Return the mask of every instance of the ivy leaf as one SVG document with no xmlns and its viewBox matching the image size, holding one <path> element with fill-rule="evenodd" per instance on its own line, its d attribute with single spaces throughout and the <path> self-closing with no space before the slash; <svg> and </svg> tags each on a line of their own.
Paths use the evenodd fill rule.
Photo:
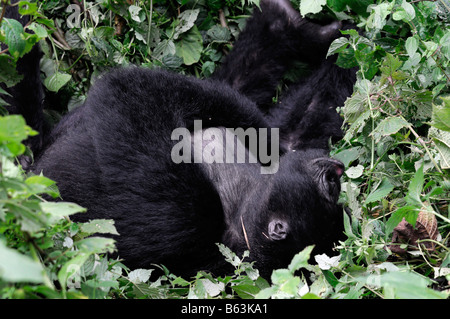
<svg viewBox="0 0 450 319">
<path fill-rule="evenodd" d="M 180 40 L 175 43 L 176 51 L 176 55 L 182 58 L 185 65 L 191 65 L 199 61 L 201 56 L 201 53 L 203 49 L 203 43 L 202 36 L 195 25 L 191 30 L 183 35 Z"/>
<path fill-rule="evenodd" d="M 300 13 L 304 16 L 307 14 L 311 13 L 313 14 L 317 13 L 321 11 L 323 6 L 326 5 L 327 0 L 302 0 L 300 3 Z"/>
</svg>

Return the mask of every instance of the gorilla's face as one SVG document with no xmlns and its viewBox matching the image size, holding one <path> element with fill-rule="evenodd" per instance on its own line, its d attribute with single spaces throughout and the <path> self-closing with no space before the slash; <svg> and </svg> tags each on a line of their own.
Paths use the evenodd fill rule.
<svg viewBox="0 0 450 319">
<path fill-rule="evenodd" d="M 257 191 L 253 190 L 250 197 L 241 208 L 239 214 L 245 245 L 250 251 L 250 257 L 256 261 L 256 266 L 265 278 L 270 278 L 270 274 L 273 269 L 287 266 L 292 259 L 294 255 L 309 245 L 316 245 L 315 253 L 330 252 L 333 247 L 333 243 L 337 241 L 343 233 L 343 211 L 341 206 L 337 204 L 340 190 L 340 184 L 339 180 L 344 170 L 343 164 L 337 160 L 331 159 L 314 150 L 308 150 L 303 152 L 289 153 L 281 159 L 279 172 L 264 181 L 258 183 Z"/>
</svg>

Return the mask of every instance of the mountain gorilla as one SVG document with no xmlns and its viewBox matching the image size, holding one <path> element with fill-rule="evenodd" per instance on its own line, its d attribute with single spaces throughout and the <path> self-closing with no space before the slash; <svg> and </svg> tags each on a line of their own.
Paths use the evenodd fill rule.
<svg viewBox="0 0 450 319">
<path fill-rule="evenodd" d="M 163 264 L 176 275 L 188 277 L 203 269 L 218 275 L 232 272 L 215 243 L 223 243 L 239 255 L 247 250 L 262 276 L 269 279 L 273 269 L 287 266 L 294 255 L 308 245 L 315 245 L 315 253 L 332 253 L 333 244 L 343 235 L 343 209 L 337 202 L 340 189 L 339 179 L 345 169 L 341 163 L 328 157 L 328 142 L 342 137 L 341 120 L 335 109 L 351 94 L 355 78 L 355 71 L 341 69 L 334 64 L 335 59 L 325 58 L 328 47 L 345 26 L 341 21 L 323 25 L 301 17 L 291 6 L 288 0 L 262 0 L 220 69 L 209 79 L 202 80 L 164 71 L 135 67 L 119 68 L 102 75 L 92 87 L 84 104 L 66 115 L 50 133 L 43 129 L 42 99 L 22 100 L 17 92 L 27 87 L 34 88 L 36 97 L 40 96 L 41 84 L 37 82 L 38 76 L 28 76 L 16 87 L 11 89 L 10 110 L 22 114 L 30 125 L 41 133 L 39 142 L 30 144 L 36 159 L 28 170 L 55 180 L 65 201 L 75 202 L 87 208 L 88 213 L 75 215 L 74 220 L 79 221 L 102 218 L 113 219 L 120 236 L 115 237 L 119 255 L 130 268 L 149 268 L 153 264 Z M 261 174 L 262 162 L 226 163 L 201 161 L 185 149 L 179 154 L 194 160 L 175 162 L 171 155 L 179 140 L 173 139 L 172 133 L 178 128 L 187 128 L 192 143 L 209 129 L 216 128 L 225 133 L 231 128 L 279 129 L 279 149 L 273 147 L 276 134 L 269 137 L 272 153 L 281 153 L 275 174 Z M 273 105 L 272 100 L 277 85 L 294 60 L 308 61 L 313 69 L 311 74 L 292 86 L 279 103 Z M 212 145 L 217 152 L 226 148 L 224 142 L 216 137 L 208 143 L 200 143 L 201 151 Z M 31 72 L 37 68 L 20 68 L 21 63 L 33 63 L 24 59 L 18 64 L 20 72 Z M 195 130 L 194 120 L 202 121 L 202 131 Z M 248 141 L 234 141 L 235 146 L 249 146 Z M 40 55 L 37 50 L 29 54 Z"/>
</svg>

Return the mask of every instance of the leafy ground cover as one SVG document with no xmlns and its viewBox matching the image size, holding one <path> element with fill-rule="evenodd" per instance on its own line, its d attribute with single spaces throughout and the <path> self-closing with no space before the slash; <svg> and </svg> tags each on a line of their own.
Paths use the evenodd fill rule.
<svg viewBox="0 0 450 319">
<path fill-rule="evenodd" d="M 180 278 L 161 265 L 154 265 L 166 274 L 154 280 L 151 269 L 129 269 L 118 260 L 107 258 L 105 254 L 114 250 L 114 241 L 102 236 L 116 233 L 113 222 L 104 219 L 79 224 L 70 221 L 70 215 L 86 210 L 72 203 L 45 201 L 44 196 L 59 197 L 55 183 L 44 176 L 27 176 L 15 162 L 16 158 L 27 151 L 21 142 L 34 133 L 20 116 L 10 116 L 2 109 L 0 120 L 0 298 L 337 298 L 447 298 L 449 294 L 450 268 L 449 238 L 450 222 L 450 100 L 449 96 L 450 70 L 450 2 L 446 0 L 429 1 L 383 0 L 303 0 L 292 2 L 302 15 L 318 17 L 331 16 L 340 19 L 353 19 L 364 32 L 347 31 L 330 45 L 329 54 L 339 53 L 338 64 L 343 67 L 359 67 L 354 93 L 339 110 L 345 120 L 345 138 L 332 148 L 332 154 L 347 166 L 342 181 L 341 201 L 351 213 L 345 217 L 346 240 L 337 244 L 335 256 L 311 256 L 311 246 L 295 256 L 288 268 L 275 270 L 269 283 L 260 277 L 254 266 L 222 245 L 217 246 L 236 270 L 233 276 L 218 278 L 200 271 L 195 278 Z M 125 1 L 92 0 L 88 1 L 23 1 L 19 3 L 20 13 L 31 15 L 32 21 L 25 29 L 19 24 L 2 16 L 0 23 L 0 42 L 7 46 L 0 54 L 0 81 L 10 87 L 21 79 L 15 72 L 15 62 L 39 41 L 45 54 L 41 67 L 50 106 L 46 115 L 55 121 L 65 112 L 82 103 L 93 79 L 110 67 L 136 64 L 148 67 L 160 67 L 199 77 L 210 77 L 230 49 L 250 14 L 253 1 L 227 0 L 185 0 Z M 10 1 L 1 0 L 2 10 Z"/>
</svg>

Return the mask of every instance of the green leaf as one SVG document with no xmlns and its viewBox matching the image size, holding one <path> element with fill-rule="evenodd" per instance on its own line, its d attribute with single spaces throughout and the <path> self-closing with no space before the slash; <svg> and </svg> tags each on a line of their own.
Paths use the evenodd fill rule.
<svg viewBox="0 0 450 319">
<path fill-rule="evenodd" d="M 203 43 L 202 36 L 195 25 L 191 30 L 181 36 L 181 38 L 175 43 L 176 51 L 176 55 L 182 58 L 185 65 L 191 65 L 199 61 L 201 56 L 201 53 L 203 49 Z"/>
<path fill-rule="evenodd" d="M 402 117 L 388 117 L 381 121 L 375 129 L 370 135 L 375 136 L 377 141 L 381 140 L 380 139 L 379 136 L 386 136 L 391 135 L 397 132 L 402 128 L 404 127 L 408 127 L 410 124 Z"/>
<path fill-rule="evenodd" d="M 305 15 L 310 13 L 314 14 L 319 12 L 321 11 L 323 6 L 326 5 L 327 0 L 302 0 L 300 3 L 300 12 L 302 16 L 306 16 Z"/>
<path fill-rule="evenodd" d="M 411 271 L 405 272 L 397 271 L 384 273 L 378 277 L 372 278 L 371 282 L 382 287 L 386 298 L 409 299 L 445 299 L 448 297 L 448 293 L 443 293 L 427 287 L 433 283 L 430 279 Z"/>
<path fill-rule="evenodd" d="M 314 247 L 314 245 L 310 246 L 309 246 L 304 249 L 299 253 L 294 256 L 288 268 L 291 273 L 293 273 L 301 268 L 307 267 L 308 265 L 308 261 L 310 258 L 311 253 Z"/>
<path fill-rule="evenodd" d="M 19 21 L 12 19 L 4 18 L 1 25 L 0 30 L 0 41 L 7 45 L 9 49 L 9 53 L 16 58 L 22 57 L 26 52 L 27 45 L 24 30 L 22 25 Z"/>
<path fill-rule="evenodd" d="M 86 209 L 74 203 L 64 202 L 43 202 L 39 204 L 42 210 L 42 211 L 51 215 L 54 217 L 60 218 L 65 216 L 69 216 L 78 213 L 87 211 L 86 210 Z"/>
<path fill-rule="evenodd" d="M 450 132 L 450 96 L 445 96 L 447 97 L 440 97 L 441 101 L 442 99 L 442 104 L 437 104 L 433 103 L 432 106 L 433 107 L 432 112 L 432 121 L 431 125 L 441 130 Z"/>
<path fill-rule="evenodd" d="M 200 11 L 199 9 L 196 9 L 192 10 L 186 10 L 181 13 L 178 18 L 179 22 L 177 26 L 175 27 L 175 31 L 173 37 L 176 40 L 182 34 L 188 31 L 193 27 L 196 20 Z"/>
<path fill-rule="evenodd" d="M 407 203 L 411 205 L 415 205 L 416 207 L 421 208 L 422 206 L 421 194 L 423 186 L 424 181 L 423 164 L 422 164 L 416 172 L 414 176 L 410 182 L 408 189 L 408 192 L 406 198 L 405 198 Z"/>
<path fill-rule="evenodd" d="M 176 51 L 175 45 L 173 41 L 171 40 L 167 40 L 167 39 L 162 41 L 157 45 L 153 51 L 153 55 L 155 59 L 160 60 L 161 60 L 165 57 L 171 55 L 175 55 Z"/>
<path fill-rule="evenodd" d="M 410 21 L 414 19 L 415 17 L 415 11 L 413 6 L 405 0 L 403 0 L 401 7 L 398 8 L 396 12 L 394 12 L 393 16 L 392 16 L 394 20 L 401 20 Z"/>
<path fill-rule="evenodd" d="M 48 77 L 44 80 L 44 84 L 48 90 L 53 92 L 57 92 L 65 85 L 71 80 L 71 75 L 66 73 L 55 72 L 52 76 Z"/>
<path fill-rule="evenodd" d="M 29 257 L 23 255 L 17 251 L 6 247 L 0 240 L 0 278 L 7 282 L 19 282 L 40 283 L 44 282 L 44 270 L 42 266 L 39 262 L 35 261 Z"/>
<path fill-rule="evenodd" d="M 396 210 L 391 216 L 386 223 L 385 230 L 386 228 L 386 233 L 387 235 L 391 233 L 392 233 L 393 229 L 405 218 L 405 220 L 409 223 L 414 226 L 416 222 L 419 211 L 417 207 L 413 206 L 405 206 Z"/>
<path fill-rule="evenodd" d="M 89 253 L 80 252 L 80 253 L 70 260 L 64 264 L 60 270 L 59 271 L 57 276 L 63 290 L 64 291 L 66 290 L 67 284 L 67 280 L 71 277 L 75 275 L 80 272 L 81 268 L 86 261 L 87 261 L 91 254 Z"/>
<path fill-rule="evenodd" d="M 96 237 L 90 237 L 76 242 L 75 245 L 82 251 L 86 253 L 92 254 L 96 253 L 97 254 L 109 252 L 113 252 L 115 249 L 114 240 L 110 238 Z"/>
<path fill-rule="evenodd" d="M 406 40 L 405 45 L 405 47 L 407 52 L 410 57 L 414 57 L 413 56 L 416 52 L 418 48 L 418 40 L 414 37 L 410 37 Z"/>
<path fill-rule="evenodd" d="M 96 219 L 82 224 L 80 226 L 81 231 L 90 235 L 91 234 L 99 233 L 104 234 L 108 234 L 119 235 L 114 225 L 114 220 L 100 219 Z"/>
<path fill-rule="evenodd" d="M 370 193 L 367 197 L 365 201 L 366 206 L 369 203 L 378 201 L 385 197 L 393 190 L 394 186 L 385 178 L 384 178 L 377 188 Z"/>
<path fill-rule="evenodd" d="M 429 136 L 433 141 L 437 149 L 441 156 L 440 160 L 440 164 L 443 169 L 450 169 L 450 132 L 446 131 L 439 130 L 434 127 L 431 127 L 429 131 Z"/>
<path fill-rule="evenodd" d="M 349 40 L 345 37 L 341 37 L 336 39 L 331 43 L 327 53 L 327 57 L 339 52 L 340 52 L 344 49 L 349 45 Z"/>
<path fill-rule="evenodd" d="M 12 115 L 4 117 L 0 117 L 0 142 L 10 142 L 19 143 L 28 138 L 29 133 L 31 132 L 31 128 L 27 126 L 23 117 L 19 115 Z"/>
</svg>

